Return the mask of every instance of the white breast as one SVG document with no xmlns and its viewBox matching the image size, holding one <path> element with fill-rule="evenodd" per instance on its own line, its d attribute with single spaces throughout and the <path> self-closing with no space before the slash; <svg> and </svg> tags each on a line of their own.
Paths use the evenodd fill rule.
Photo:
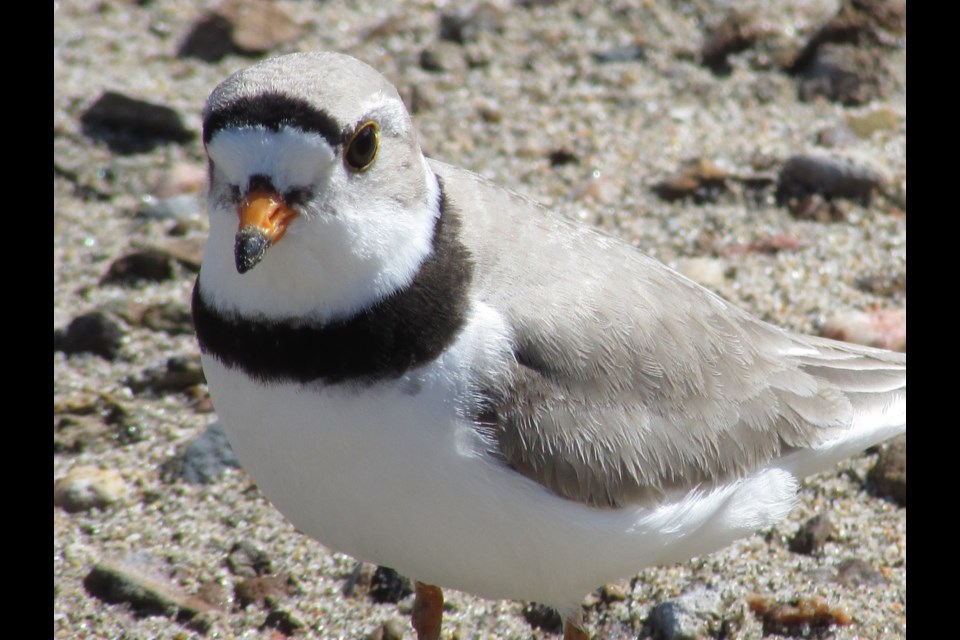
<svg viewBox="0 0 960 640">
<path fill-rule="evenodd" d="M 674 561 L 713 550 L 783 517 L 793 504 L 796 482 L 785 470 L 768 470 L 706 494 L 694 492 L 657 508 L 595 509 L 560 497 L 513 471 L 489 453 L 490 446 L 463 416 L 472 399 L 469 382 L 475 373 L 500 370 L 511 351 L 500 315 L 480 304 L 458 340 L 438 361 L 395 381 L 364 387 L 337 386 L 320 388 L 288 384 L 262 385 L 204 355 L 203 363 L 216 408 L 236 453 L 261 489 L 292 523 L 330 548 L 367 561 L 389 566 L 415 579 L 492 598 L 527 599 L 565 608 L 602 583 L 631 575 L 644 566 Z"/>
</svg>

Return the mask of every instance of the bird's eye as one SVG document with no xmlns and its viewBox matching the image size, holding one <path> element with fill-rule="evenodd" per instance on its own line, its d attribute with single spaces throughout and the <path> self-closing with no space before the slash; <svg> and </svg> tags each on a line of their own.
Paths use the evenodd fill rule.
<svg viewBox="0 0 960 640">
<path fill-rule="evenodd" d="M 360 172 L 369 168 L 375 160 L 379 146 L 379 128 L 376 122 L 368 121 L 360 126 L 347 144 L 344 154 L 345 161 L 352 170 Z"/>
</svg>

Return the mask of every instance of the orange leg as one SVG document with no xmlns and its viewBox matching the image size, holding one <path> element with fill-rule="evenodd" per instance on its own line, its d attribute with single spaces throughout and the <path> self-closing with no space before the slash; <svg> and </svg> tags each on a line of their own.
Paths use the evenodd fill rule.
<svg viewBox="0 0 960 640">
<path fill-rule="evenodd" d="M 563 627 L 563 640 L 589 640 L 590 636 L 583 628 L 582 615 L 582 610 L 577 606 L 576 613 L 565 619 Z"/>
<path fill-rule="evenodd" d="M 442 621 L 443 599 L 442 590 L 435 586 L 416 582 L 415 589 L 415 598 L 412 613 L 412 625 L 417 634 L 418 640 L 439 640 Z"/>
</svg>

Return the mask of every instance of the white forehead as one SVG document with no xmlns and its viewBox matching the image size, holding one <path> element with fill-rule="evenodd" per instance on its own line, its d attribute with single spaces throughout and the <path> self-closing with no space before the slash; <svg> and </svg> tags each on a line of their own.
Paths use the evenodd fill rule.
<svg viewBox="0 0 960 640">
<path fill-rule="evenodd" d="M 266 175 L 271 177 L 276 188 L 282 191 L 292 187 L 303 187 L 314 183 L 318 176 L 328 170 L 329 165 L 336 159 L 336 153 L 322 136 L 285 127 L 275 131 L 259 126 L 224 129 L 217 132 L 207 145 L 207 153 L 218 170 L 233 184 L 244 187 L 251 175 Z"/>
</svg>

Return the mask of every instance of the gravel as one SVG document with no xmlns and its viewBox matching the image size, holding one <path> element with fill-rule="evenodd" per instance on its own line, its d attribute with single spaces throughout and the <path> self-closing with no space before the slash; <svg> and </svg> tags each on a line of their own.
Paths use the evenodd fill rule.
<svg viewBox="0 0 960 640">
<path fill-rule="evenodd" d="M 838 9 L 836 1 L 738 3 L 764 48 L 732 46 L 720 75 L 700 61 L 707 25 L 722 25 L 730 4 L 716 0 L 668 3 L 487 2 L 454 11 L 445 2 L 362 3 L 278 1 L 270 4 L 295 26 L 268 42 L 271 55 L 298 50 L 339 50 L 363 59 L 384 73 L 416 107 L 415 119 L 426 154 L 470 169 L 553 207 L 557 213 L 595 223 L 671 265 L 723 257 L 723 271 L 708 278 L 710 288 L 773 323 L 816 334 L 838 312 L 886 309 L 905 314 L 905 290 L 858 286 L 876 273 L 903 279 L 906 268 L 906 36 L 893 38 L 874 52 L 888 73 L 871 103 L 849 108 L 821 96 L 803 103 L 788 61 Z M 167 482 L 161 470 L 214 422 L 203 384 L 161 392 L 134 391 L 130 383 L 178 358 L 196 358 L 194 336 L 121 320 L 112 361 L 94 353 L 54 351 L 54 481 L 84 467 L 96 468 L 127 487 L 109 502 L 73 512 L 54 506 L 54 634 L 56 638 L 259 638 L 268 631 L 312 638 L 380 637 L 409 614 L 409 597 L 394 603 L 342 595 L 357 563 L 300 534 L 271 507 L 242 469 L 228 468 L 208 485 Z M 254 61 L 236 43 L 216 62 L 178 54 L 205 10 L 177 1 L 75 0 L 54 5 L 54 330 L 66 328 L 75 318 L 125 305 L 181 307 L 189 302 L 195 272 L 177 260 L 169 280 L 103 281 L 116 260 L 149 246 L 202 240 L 207 226 L 203 214 L 143 215 L 144 206 L 170 196 L 171 170 L 205 165 L 199 134 L 202 103 L 219 80 Z M 717 553 L 670 567 L 646 568 L 628 585 L 624 601 L 596 599 L 585 616 L 591 627 L 631 629 L 636 636 L 653 607 L 701 587 L 719 595 L 727 628 L 757 639 L 763 632 L 746 607 L 751 593 L 777 601 L 816 597 L 847 612 L 854 622 L 831 631 L 834 638 L 906 638 L 906 509 L 869 492 L 864 481 L 878 454 L 869 452 L 805 482 L 797 508 L 784 522 Z M 665 201 L 652 188 L 688 162 L 702 158 L 733 177 L 778 172 L 790 157 L 816 153 L 823 132 L 866 119 L 880 124 L 842 141 L 849 153 L 871 159 L 886 180 L 876 198 L 838 201 L 844 215 L 831 222 L 796 218 L 777 197 L 771 181 L 732 180 L 705 199 Z M 150 558 L 151 578 L 183 594 L 228 593 L 192 623 L 182 615 L 143 615 L 127 604 L 107 604 L 84 587 L 88 575 L 132 558 Z M 449 591 L 444 634 L 447 638 L 546 638 L 550 632 L 532 628 L 522 615 L 524 603 L 487 601 Z M 230 594 L 243 578 L 232 573 L 227 559 L 235 545 L 246 540 L 265 551 L 277 576 L 288 577 L 296 588 L 261 605 L 240 606 Z M 83 118 L 104 96 L 125 106 L 136 100 L 175 125 L 174 134 L 110 129 L 110 120 Z M 118 413 L 137 438 L 117 438 L 114 429 L 93 429 L 99 445 L 58 446 L 57 428 L 94 416 L 108 424 Z M 835 531 L 813 557 L 791 553 L 787 544 L 805 521 L 828 511 Z M 848 588 L 834 580 L 815 580 L 853 558 L 884 579 Z M 228 15 L 255 22 L 264 2 L 232 2 Z M 778 237 L 792 239 L 775 250 L 742 250 Z"/>
</svg>

